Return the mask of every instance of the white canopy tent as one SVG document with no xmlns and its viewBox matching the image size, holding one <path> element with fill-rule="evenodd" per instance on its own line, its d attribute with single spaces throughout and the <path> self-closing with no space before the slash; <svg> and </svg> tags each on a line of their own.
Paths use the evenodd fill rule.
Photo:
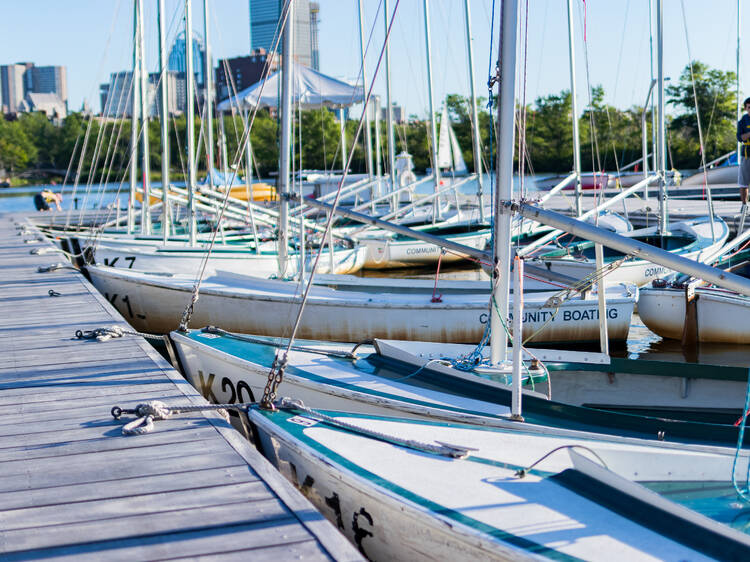
<svg viewBox="0 0 750 562">
<path fill-rule="evenodd" d="M 322 106 L 337 108 L 347 107 L 364 101 L 363 86 L 353 86 L 347 83 L 325 75 L 311 68 L 293 63 L 292 68 L 292 81 L 293 85 L 292 98 L 293 103 L 301 104 L 303 109 L 318 108 Z M 281 71 L 277 71 L 266 79 L 264 87 L 260 81 L 234 96 L 219 103 L 217 107 L 219 111 L 229 111 L 232 107 L 251 108 L 257 105 L 264 107 L 278 107 L 281 88 Z"/>
<path fill-rule="evenodd" d="M 292 63 L 292 103 L 301 105 L 302 109 L 311 109 L 323 107 L 338 108 L 339 112 L 341 136 L 341 150 L 342 170 L 346 164 L 346 140 L 344 130 L 344 117 L 343 108 L 358 103 L 364 102 L 363 86 L 352 85 L 321 73 L 304 65 Z M 218 111 L 229 111 L 233 108 L 278 107 L 281 97 L 282 71 L 277 71 L 268 77 L 264 85 L 261 81 L 240 92 L 236 96 L 228 98 L 217 105 Z"/>
</svg>

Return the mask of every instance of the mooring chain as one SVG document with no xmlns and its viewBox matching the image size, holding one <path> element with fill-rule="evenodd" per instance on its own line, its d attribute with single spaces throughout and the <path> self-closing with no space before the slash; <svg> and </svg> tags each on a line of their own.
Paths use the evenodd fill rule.
<svg viewBox="0 0 750 562">
<path fill-rule="evenodd" d="M 288 362 L 287 354 L 285 353 L 280 361 L 277 354 L 271 367 L 260 404 L 262 408 L 270 410 L 276 409 L 274 403 L 277 396 L 276 392 L 283 379 L 284 372 Z"/>
<path fill-rule="evenodd" d="M 182 332 L 187 332 L 189 323 L 193 313 L 195 304 L 199 298 L 199 287 L 197 281 L 193 287 L 190 302 L 185 308 L 182 315 L 179 325 L 178 330 Z"/>
</svg>

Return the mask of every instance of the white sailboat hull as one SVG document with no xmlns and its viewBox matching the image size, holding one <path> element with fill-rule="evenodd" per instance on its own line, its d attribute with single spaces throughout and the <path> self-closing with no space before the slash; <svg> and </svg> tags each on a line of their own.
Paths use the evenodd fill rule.
<svg viewBox="0 0 750 562">
<path fill-rule="evenodd" d="M 712 477 L 705 471 L 709 463 L 728 470 L 732 454 L 705 456 L 685 451 L 666 451 L 653 447 L 618 445 L 600 440 L 574 440 L 511 432 L 500 432 L 333 413 L 336 419 L 391 437 L 423 443 L 448 443 L 472 448 L 467 459 L 452 459 L 393 444 L 329 426 L 304 413 L 290 417 L 287 412 L 269 414 L 254 410 L 249 416 L 257 428 L 262 452 L 287 478 L 301 489 L 318 509 L 356 545 L 362 554 L 373 560 L 536 560 L 564 555 L 587 560 L 627 561 L 645 559 L 708 560 L 722 549 L 716 542 L 713 551 L 704 551 L 704 543 L 698 538 L 702 532 L 717 533 L 713 540 L 732 542 L 733 556 L 747 549 L 750 542 L 745 535 L 668 501 L 632 482 L 637 479 L 676 483 Z M 556 484 L 556 480 L 533 472 L 520 479 L 516 467 L 528 467 L 551 450 L 585 446 L 576 453 L 562 452 L 546 461 L 543 468 L 551 477 L 567 470 L 587 475 L 589 486 L 610 487 L 610 495 L 658 509 L 663 515 L 650 521 L 624 511 L 608 508 L 607 497 Z M 681 536 L 670 524 L 673 517 L 693 527 L 693 532 Z"/>
<path fill-rule="evenodd" d="M 720 289 L 708 288 L 697 288 L 695 292 L 696 304 L 696 321 L 698 341 L 703 342 L 745 344 L 750 344 L 750 298 Z M 663 338 L 682 339 L 686 316 L 686 298 L 684 290 L 669 288 L 660 289 L 648 287 L 641 292 L 638 305 L 640 317 L 649 329 Z"/>
<path fill-rule="evenodd" d="M 407 267 L 434 264 L 440 259 L 442 250 L 438 246 L 419 240 L 371 240 L 365 239 L 359 242 L 367 248 L 367 254 L 364 267 L 368 269 L 376 269 L 396 267 Z M 483 250 L 487 245 L 491 235 L 490 230 L 484 230 L 471 235 L 445 236 L 446 239 L 474 248 Z M 441 262 L 446 263 L 456 262 L 467 259 L 465 256 L 452 252 L 446 252 L 442 257 Z"/>
<path fill-rule="evenodd" d="M 710 255 L 724 244 L 730 231 L 723 220 L 715 218 L 716 239 L 712 241 L 710 222 L 706 220 L 686 221 L 679 226 L 673 225 L 675 229 L 683 228 L 687 232 L 695 237 L 696 241 L 684 250 L 674 251 L 677 255 L 694 260 L 700 260 L 702 256 Z M 657 278 L 662 278 L 675 272 L 664 266 L 640 259 L 631 259 L 626 261 L 613 270 L 607 273 L 605 278 L 608 283 L 631 283 L 642 286 Z M 542 256 L 538 259 L 540 267 L 544 266 L 551 271 L 578 279 L 582 279 L 594 273 L 596 269 L 595 260 L 586 258 L 580 259 L 570 256 L 551 258 Z"/>
<path fill-rule="evenodd" d="M 317 286 L 311 290 L 298 331 L 298 338 L 355 342 L 373 338 L 404 339 L 474 343 L 481 339 L 487 322 L 488 296 L 484 291 L 474 294 L 445 294 L 439 302 L 432 302 L 432 294 L 394 293 L 384 290 L 379 294 L 343 291 Z M 246 276 L 216 274 L 205 279 L 191 319 L 191 326 L 217 325 L 230 331 L 273 336 L 287 336 L 302 301 L 297 283 Z M 193 276 L 159 275 L 102 267 L 90 267 L 89 272 L 93 283 L 137 329 L 154 333 L 166 333 L 176 328 L 183 311 L 189 301 L 194 281 Z M 525 297 L 524 336 L 538 342 L 593 341 L 599 338 L 597 299 L 568 299 L 557 308 L 545 304 L 552 293 L 530 293 Z M 623 340 L 627 338 L 636 293 L 632 287 L 613 287 L 608 293 L 607 313 L 610 339 Z"/>
<path fill-rule="evenodd" d="M 199 271 L 206 251 L 203 247 L 192 249 L 188 247 L 164 247 L 155 246 L 99 243 L 94 249 L 94 258 L 97 263 L 116 268 L 136 269 L 144 271 L 178 273 L 194 275 Z M 220 270 L 240 274 L 246 274 L 266 277 L 278 273 L 278 258 L 274 251 L 257 253 L 251 250 L 233 249 L 218 246 L 213 249 L 206 271 Z M 353 249 L 338 249 L 334 251 L 334 270 L 331 272 L 329 252 L 325 250 L 318 264 L 318 273 L 355 273 L 364 266 L 366 252 L 365 248 L 357 247 Z M 299 263 L 298 256 L 291 254 L 287 266 L 286 275 L 291 276 L 297 274 Z M 313 258 L 307 256 L 307 267 L 311 267 Z"/>
</svg>

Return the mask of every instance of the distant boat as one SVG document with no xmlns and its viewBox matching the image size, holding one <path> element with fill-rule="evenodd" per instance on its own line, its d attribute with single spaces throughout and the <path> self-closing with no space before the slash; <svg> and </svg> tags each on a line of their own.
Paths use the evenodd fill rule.
<svg viewBox="0 0 750 562">
<path fill-rule="evenodd" d="M 640 317 L 649 329 L 661 337 L 680 340 L 686 335 L 698 342 L 750 344 L 750 298 L 728 290 L 710 286 L 701 286 L 694 281 L 687 283 L 672 283 L 660 279 L 653 282 L 652 286 L 643 289 L 640 295 L 638 307 Z M 719 261 L 716 266 L 744 277 L 750 277 L 750 251 L 745 250 Z M 688 299 L 695 308 L 689 313 Z"/>
<path fill-rule="evenodd" d="M 732 151 L 711 162 L 707 163 L 705 172 L 701 169 L 697 170 L 694 174 L 682 180 L 681 186 L 720 185 L 732 184 L 737 186 L 739 169 L 738 167 L 736 151 Z"/>
<path fill-rule="evenodd" d="M 450 122 L 447 105 L 444 105 L 440 123 L 439 139 L 438 146 L 438 167 L 451 172 L 455 175 L 464 175 L 468 173 L 467 167 L 463 157 L 462 152 Z"/>
<path fill-rule="evenodd" d="M 605 188 L 614 186 L 615 178 L 614 176 L 605 172 L 589 172 L 581 174 L 581 187 L 585 190 L 599 190 Z M 536 187 L 541 190 L 547 190 L 552 188 L 569 176 L 560 174 L 553 176 L 544 178 L 536 179 L 535 182 Z M 572 191 L 575 187 L 575 179 L 570 179 L 563 189 Z"/>
<path fill-rule="evenodd" d="M 698 260 L 711 254 L 723 246 L 729 235 L 729 227 L 720 217 L 714 217 L 715 237 L 712 237 L 712 228 L 708 216 L 670 224 L 669 234 L 659 235 L 657 227 L 646 228 L 629 232 L 623 235 L 638 241 L 657 246 L 688 259 Z M 594 242 L 581 241 L 541 254 L 536 259 L 540 261 L 540 265 L 551 271 L 581 280 L 596 271 Z M 639 286 L 674 272 L 666 267 L 654 264 L 646 260 L 629 257 L 616 250 L 605 248 L 604 257 L 604 266 L 622 260 L 620 266 L 606 274 L 608 283 L 633 283 Z"/>
</svg>

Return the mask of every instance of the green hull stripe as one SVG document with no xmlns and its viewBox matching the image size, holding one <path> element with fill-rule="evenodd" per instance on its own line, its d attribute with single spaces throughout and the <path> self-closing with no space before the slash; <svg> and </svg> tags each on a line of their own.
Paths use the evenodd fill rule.
<svg viewBox="0 0 750 562">
<path fill-rule="evenodd" d="M 750 560 L 750 547 L 725 534 L 707 528 L 630 495 L 574 469 L 569 469 L 549 478 L 570 490 L 597 503 L 618 514 L 677 542 L 715 559 L 730 560 Z"/>
<path fill-rule="evenodd" d="M 405 499 L 435 513 L 453 520 L 461 524 L 474 529 L 499 541 L 505 542 L 516 547 L 557 560 L 572 561 L 582 560 L 562 553 L 535 542 L 504 531 L 471 518 L 453 509 L 448 508 L 421 496 L 365 469 L 343 456 L 331 450 L 310 438 L 304 433 L 305 427 L 292 423 L 284 424 L 283 430 L 308 447 L 323 455 L 328 459 L 360 477 Z M 276 418 L 281 416 L 284 422 L 294 415 L 306 416 L 304 412 L 297 412 L 289 413 L 285 411 L 269 412 L 254 407 L 254 411 L 261 414 L 277 427 L 281 427 Z M 347 431 L 339 428 L 333 428 L 342 431 Z"/>
<path fill-rule="evenodd" d="M 736 445 L 739 428 L 728 425 L 664 419 L 567 405 L 532 396 L 524 396 L 524 416 L 526 423 L 583 431 L 649 439 L 655 439 L 662 435 L 664 441 L 730 445 Z M 408 376 L 408 384 L 419 388 L 441 392 L 509 408 L 511 404 L 511 391 L 487 386 L 480 379 L 473 381 L 451 377 L 426 367 L 415 375 L 415 366 L 375 354 L 359 360 L 363 370 L 390 380 L 394 380 Z M 270 368 L 275 355 L 275 348 L 271 346 L 239 341 L 227 336 L 207 339 L 197 336 L 200 332 L 192 331 L 188 336 L 195 341 L 236 357 Z M 288 366 L 287 372 L 310 381 L 362 394 L 366 394 L 400 402 L 489 418 L 494 417 L 487 413 L 445 405 L 441 406 L 426 400 L 416 400 L 321 377 L 294 366 Z M 353 363 L 348 360 L 331 357 L 329 361 L 350 368 Z"/>
</svg>

